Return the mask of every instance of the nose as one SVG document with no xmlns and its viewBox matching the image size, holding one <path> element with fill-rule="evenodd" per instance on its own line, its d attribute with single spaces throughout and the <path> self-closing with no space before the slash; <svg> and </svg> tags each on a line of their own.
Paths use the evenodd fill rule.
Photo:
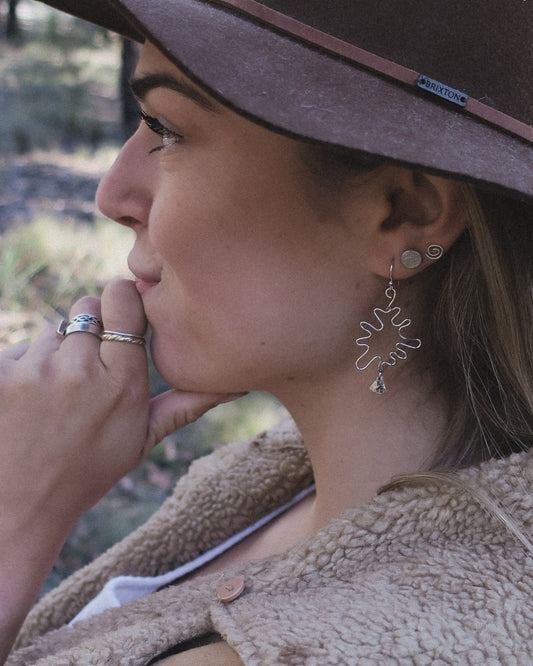
<svg viewBox="0 0 533 666">
<path fill-rule="evenodd" d="M 137 131 L 124 145 L 112 166 L 99 184 L 96 196 L 96 203 L 103 215 L 117 222 L 131 227 L 142 226 L 147 224 L 153 197 L 152 190 L 154 165 L 154 161 L 149 159 L 148 150 L 144 149 L 142 140 Z"/>
</svg>

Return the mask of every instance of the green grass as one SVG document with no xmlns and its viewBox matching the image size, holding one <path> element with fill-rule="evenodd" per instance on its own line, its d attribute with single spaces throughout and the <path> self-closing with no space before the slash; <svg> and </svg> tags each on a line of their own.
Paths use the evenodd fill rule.
<svg viewBox="0 0 533 666">
<path fill-rule="evenodd" d="M 132 233 L 127 229 L 103 219 L 99 219 L 90 224 L 49 217 L 36 217 L 32 221 L 9 228 L 0 238 L 0 309 L 5 310 L 41 312 L 44 316 L 51 315 L 54 309 L 64 315 L 75 300 L 85 293 L 100 294 L 104 284 L 114 277 L 131 277 L 127 269 L 126 258 L 132 243 Z"/>
</svg>

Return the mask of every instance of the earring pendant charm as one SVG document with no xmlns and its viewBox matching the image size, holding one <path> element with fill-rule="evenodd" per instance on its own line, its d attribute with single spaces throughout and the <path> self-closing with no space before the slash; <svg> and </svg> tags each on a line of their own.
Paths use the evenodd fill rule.
<svg viewBox="0 0 533 666">
<path fill-rule="evenodd" d="M 383 367 L 381 363 L 378 366 L 378 375 L 375 381 L 369 387 L 371 391 L 378 394 L 384 394 L 387 390 L 383 378 Z"/>
</svg>

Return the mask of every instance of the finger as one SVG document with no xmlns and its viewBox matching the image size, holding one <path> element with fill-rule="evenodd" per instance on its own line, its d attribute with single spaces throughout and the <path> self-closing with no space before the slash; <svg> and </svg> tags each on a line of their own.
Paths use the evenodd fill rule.
<svg viewBox="0 0 533 666">
<path fill-rule="evenodd" d="M 117 280 L 106 286 L 102 295 L 102 317 L 105 330 L 133 336 L 144 336 L 147 324 L 141 300 L 134 283 L 130 280 Z M 143 367 L 146 363 L 146 351 L 144 346 L 124 341 L 101 341 L 100 354 L 104 365 L 114 369 L 118 372 L 129 369 L 130 371 L 136 367 Z"/>
<path fill-rule="evenodd" d="M 29 344 L 20 344 L 9 348 L 5 350 L 0 353 L 0 361 L 15 361 L 21 359 L 28 350 L 30 346 Z"/>
<path fill-rule="evenodd" d="M 229 402 L 241 397 L 247 393 L 227 394 L 183 392 L 176 389 L 172 389 L 152 398 L 150 402 L 148 445 L 150 449 L 171 433 L 195 421 L 209 410 L 223 403 Z"/>
<path fill-rule="evenodd" d="M 64 339 L 61 345 L 61 353 L 68 354 L 81 363 L 85 363 L 88 360 L 94 360 L 100 346 L 100 340 L 98 336 L 89 332 L 81 331 L 69 333 Z M 75 303 L 70 310 L 69 315 L 70 320 L 81 314 L 89 314 L 101 320 L 101 312 L 100 299 L 92 296 L 84 296 Z"/>
<path fill-rule="evenodd" d="M 58 324 L 43 320 L 35 338 L 29 345 L 25 343 L 16 345 L 7 349 L 3 353 L 3 358 L 15 361 L 23 359 L 32 363 L 39 363 L 41 359 L 49 358 L 52 354 L 58 350 L 64 339 L 62 335 L 57 334 Z"/>
<path fill-rule="evenodd" d="M 18 361 L 22 359 L 31 363 L 39 364 L 41 360 L 49 358 L 57 351 L 62 341 L 61 337 L 57 335 L 55 326 L 47 325 L 31 344 L 21 344 L 6 350 L 3 353 L 3 358 Z"/>
</svg>

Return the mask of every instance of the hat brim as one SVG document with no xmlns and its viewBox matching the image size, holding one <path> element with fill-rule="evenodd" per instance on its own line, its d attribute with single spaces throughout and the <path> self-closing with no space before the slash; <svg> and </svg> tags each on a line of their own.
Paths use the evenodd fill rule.
<svg viewBox="0 0 533 666">
<path fill-rule="evenodd" d="M 309 44 L 303 43 L 220 6 L 197 0 L 171 0 L 172 12 L 167 0 L 47 0 L 49 4 L 139 41 L 146 39 L 152 42 L 189 76 L 218 100 L 237 112 L 275 131 L 306 140 L 324 142 L 392 160 L 400 164 L 467 181 L 533 202 L 533 146 L 524 140 L 476 119 L 449 105 Z"/>
</svg>

